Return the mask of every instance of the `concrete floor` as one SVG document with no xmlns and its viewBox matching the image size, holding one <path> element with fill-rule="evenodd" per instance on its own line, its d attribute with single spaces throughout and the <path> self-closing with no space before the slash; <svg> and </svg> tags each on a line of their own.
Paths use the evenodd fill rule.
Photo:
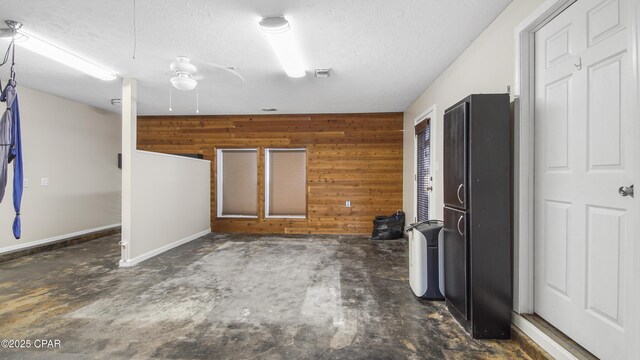
<svg viewBox="0 0 640 360">
<path fill-rule="evenodd" d="M 528 358 L 513 341 L 473 341 L 448 313 L 443 302 L 418 301 L 410 291 L 407 276 L 407 246 L 404 240 L 372 242 L 365 237 L 343 236 L 269 236 L 226 234 L 211 234 L 165 253 L 131 268 L 118 268 L 118 234 L 66 248 L 0 263 L 0 339 L 23 339 L 32 341 L 29 349 L 0 349 L 1 359 L 103 358 L 230 359 L 510 359 Z M 60 340 L 60 348 L 35 348 L 35 339 Z"/>
</svg>

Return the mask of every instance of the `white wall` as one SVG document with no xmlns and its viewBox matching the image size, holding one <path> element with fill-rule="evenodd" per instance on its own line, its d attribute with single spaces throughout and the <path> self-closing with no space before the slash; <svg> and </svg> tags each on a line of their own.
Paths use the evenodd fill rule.
<svg viewBox="0 0 640 360">
<path fill-rule="evenodd" d="M 132 221 L 129 257 L 135 262 L 146 259 L 150 253 L 154 255 L 174 246 L 210 232 L 210 161 L 142 151 L 135 151 L 133 157 L 132 196 L 131 210 Z"/>
<path fill-rule="evenodd" d="M 540 5 L 544 0 L 514 0 L 459 57 L 420 95 L 404 113 L 404 162 L 403 207 L 407 215 L 407 219 L 414 219 L 414 159 L 415 155 L 414 138 L 414 119 L 435 104 L 437 111 L 436 118 L 432 120 L 432 146 L 435 164 L 434 181 L 435 208 L 432 218 L 442 219 L 443 208 L 442 177 L 443 160 L 442 135 L 444 110 L 471 93 L 506 93 L 508 84 L 513 86 L 515 61 L 514 54 L 514 28 Z M 437 56 L 437 49 L 434 49 L 434 56 Z"/>
<path fill-rule="evenodd" d="M 117 155 L 120 151 L 120 115 L 28 88 L 18 87 L 23 147 L 24 175 L 30 186 L 24 189 L 21 211 L 22 239 L 14 239 L 11 229 L 14 216 L 12 201 L 13 171 L 10 172 L 5 197 L 0 205 L 0 253 L 34 245 L 45 240 L 53 240 L 67 237 L 71 234 L 120 223 L 121 173 L 117 166 Z M 49 178 L 49 186 L 41 188 L 39 180 L 44 177 Z M 0 110 L 4 111 L 5 107 L 2 102 Z"/>
<path fill-rule="evenodd" d="M 165 154 L 141 151 L 137 151 L 137 83 L 136 79 L 124 78 L 122 90 L 122 147 L 123 160 L 122 187 L 122 246 L 120 266 L 131 266 L 210 232 L 210 181 L 211 165 L 210 161 Z"/>
</svg>

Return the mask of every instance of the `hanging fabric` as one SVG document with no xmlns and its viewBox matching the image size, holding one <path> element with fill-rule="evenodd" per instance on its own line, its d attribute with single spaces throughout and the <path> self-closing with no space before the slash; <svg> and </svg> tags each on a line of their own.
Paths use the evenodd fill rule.
<svg viewBox="0 0 640 360">
<path fill-rule="evenodd" d="M 16 84 L 14 80 L 9 80 L 0 97 L 0 101 L 7 103 L 7 109 L 3 115 L 1 124 L 10 123 L 10 140 L 6 163 L 13 163 L 13 203 L 16 214 L 13 224 L 13 232 L 16 239 L 21 238 L 21 231 L 20 210 L 23 191 L 23 168 L 21 138 L 20 120 L 19 109 L 18 96 L 15 88 Z M 5 177 L 2 190 L 4 193 L 4 186 L 6 186 L 6 172 L 2 175 Z M 5 129 L 1 129 L 0 134 L 4 135 Z M 2 158 L 3 167 L 5 164 L 5 158 Z M 7 146 L 2 146 L 3 150 Z"/>
<path fill-rule="evenodd" d="M 7 109 L 3 114 L 0 120 L 0 203 L 3 201 L 7 182 L 8 172 L 8 166 L 12 134 L 11 128 L 12 124 L 12 120 L 9 103 L 7 105 Z M 0 67 L 4 65 L 9 61 L 9 57 L 15 44 L 13 40 L 7 49 Z M 4 98 L 5 94 L 0 82 L 0 97 Z M 10 77 L 13 78 L 13 65 L 12 67 Z"/>
<path fill-rule="evenodd" d="M 6 54 L 2 65 L 7 62 L 9 51 L 12 51 L 12 62 L 10 72 L 10 78 L 0 95 L 0 101 L 6 103 L 6 110 L 0 120 L 0 159 L 0 194 L 0 203 L 3 199 L 7 181 L 7 172 L 8 164 L 13 162 L 13 202 L 15 213 L 16 213 L 13 224 L 13 232 L 16 239 L 21 238 L 21 227 L 20 214 L 21 202 L 23 191 L 23 170 L 21 136 L 19 108 L 15 77 L 15 42 L 12 41 Z"/>
<path fill-rule="evenodd" d="M 3 114 L 0 120 L 0 202 L 2 202 L 4 198 L 6 185 L 8 178 L 8 169 L 9 155 L 11 151 L 12 123 L 11 110 L 8 108 Z M 5 98 L 5 89 L 0 97 Z"/>
<path fill-rule="evenodd" d="M 14 96 L 12 108 L 12 133 L 11 152 L 9 156 L 9 162 L 13 162 L 14 167 L 13 172 L 13 202 L 15 214 L 13 225 L 13 229 L 14 237 L 18 240 L 21 236 L 21 222 L 20 217 L 21 203 L 23 191 L 23 165 L 21 139 L 21 132 L 19 108 L 17 91 L 15 89 L 15 81 L 11 80 L 11 85 L 14 89 Z"/>
</svg>

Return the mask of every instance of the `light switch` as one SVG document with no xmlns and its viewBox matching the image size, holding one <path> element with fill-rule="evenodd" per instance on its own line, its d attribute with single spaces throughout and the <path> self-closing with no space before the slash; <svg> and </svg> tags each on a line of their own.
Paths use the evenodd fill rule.
<svg viewBox="0 0 640 360">
<path fill-rule="evenodd" d="M 23 181 L 23 188 L 28 188 L 29 186 L 29 182 L 28 178 L 24 178 Z"/>
<path fill-rule="evenodd" d="M 345 203 L 345 207 L 350 208 L 351 206 L 351 201 L 349 200 L 348 199 Z"/>
<path fill-rule="evenodd" d="M 41 186 L 44 187 L 48 186 L 49 184 L 49 178 L 41 178 Z"/>
</svg>

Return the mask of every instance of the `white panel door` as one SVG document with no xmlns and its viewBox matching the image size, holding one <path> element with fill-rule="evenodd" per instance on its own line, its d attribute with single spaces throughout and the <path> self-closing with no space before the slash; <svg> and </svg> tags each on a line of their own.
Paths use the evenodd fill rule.
<svg viewBox="0 0 640 360">
<path fill-rule="evenodd" d="M 640 306 L 628 287 L 632 282 L 631 263 L 640 259 L 633 259 L 631 251 L 625 251 L 633 240 L 634 219 L 638 218 L 632 197 L 618 194 L 619 187 L 634 184 L 633 153 L 632 121 L 638 121 L 629 115 L 629 98 L 632 75 L 629 30 L 625 10 L 626 0 L 579 0 L 538 31 L 535 36 L 535 287 L 534 311 L 601 359 L 623 359 L 629 340 L 626 336 L 630 321 L 626 315 L 628 306 Z"/>
</svg>

